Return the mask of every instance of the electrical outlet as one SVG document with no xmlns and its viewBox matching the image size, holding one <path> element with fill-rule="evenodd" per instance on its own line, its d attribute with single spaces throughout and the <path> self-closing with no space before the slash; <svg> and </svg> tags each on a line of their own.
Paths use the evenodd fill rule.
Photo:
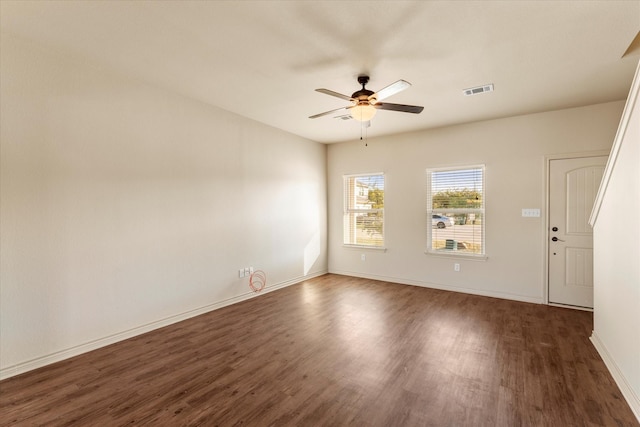
<svg viewBox="0 0 640 427">
<path fill-rule="evenodd" d="M 366 254 L 361 254 L 361 261 L 366 261 Z"/>
<path fill-rule="evenodd" d="M 250 276 L 251 272 L 250 274 L 250 269 L 251 268 L 247 267 L 244 269 L 244 273 L 245 277 Z"/>
<path fill-rule="evenodd" d="M 254 269 L 251 265 L 249 268 L 249 273 L 252 274 L 253 274 L 254 270 Z"/>
<path fill-rule="evenodd" d="M 244 270 L 245 269 L 239 269 L 239 278 L 241 278 L 245 277 Z"/>
<path fill-rule="evenodd" d="M 454 263 L 454 271 L 459 272 L 460 270 L 460 264 L 458 263 Z"/>
</svg>

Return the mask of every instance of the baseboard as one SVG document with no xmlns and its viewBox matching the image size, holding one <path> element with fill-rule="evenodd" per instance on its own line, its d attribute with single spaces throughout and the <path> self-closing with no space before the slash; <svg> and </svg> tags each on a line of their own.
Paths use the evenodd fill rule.
<svg viewBox="0 0 640 427">
<path fill-rule="evenodd" d="M 607 350 L 605 345 L 599 338 L 596 332 L 594 330 L 590 339 L 611 374 L 613 378 L 638 421 L 640 423 L 640 399 L 628 383 L 625 377 L 618 367 L 616 363 Z"/>
<path fill-rule="evenodd" d="M 195 309 L 162 319 L 131 329 L 98 339 L 24 362 L 0 369 L 0 380 L 6 379 L 36 369 L 94 350 L 173 324 L 218 309 L 270 292 L 310 279 L 327 274 L 325 270 L 267 286 L 258 294 L 250 291 L 234 297 L 209 304 Z"/>
<path fill-rule="evenodd" d="M 593 308 L 583 307 L 571 305 L 555 303 L 554 303 L 549 302 L 548 305 L 554 307 L 570 309 L 581 311 L 594 312 Z"/>
<path fill-rule="evenodd" d="M 538 298 L 533 297 L 529 297 L 502 292 L 480 290 L 455 286 L 439 284 L 429 282 L 412 280 L 401 278 L 367 274 L 353 272 L 334 270 L 329 270 L 329 273 L 369 279 L 396 283 L 423 287 L 456 292 L 489 297 L 539 304 L 544 304 L 542 297 Z"/>
</svg>

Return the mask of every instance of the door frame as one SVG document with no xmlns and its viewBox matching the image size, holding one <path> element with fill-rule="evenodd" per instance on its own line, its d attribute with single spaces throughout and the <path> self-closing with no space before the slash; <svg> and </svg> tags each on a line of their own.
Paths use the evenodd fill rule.
<svg viewBox="0 0 640 427">
<path fill-rule="evenodd" d="M 543 304 L 554 306 L 587 311 L 593 311 L 593 309 L 563 305 L 549 302 L 549 245 L 550 233 L 549 226 L 550 188 L 550 165 L 552 160 L 560 160 L 606 156 L 610 156 L 610 150 L 598 150 L 594 151 L 590 151 L 570 153 L 546 155 L 544 159 L 544 216 L 542 225 L 544 230 L 543 237 Z"/>
</svg>

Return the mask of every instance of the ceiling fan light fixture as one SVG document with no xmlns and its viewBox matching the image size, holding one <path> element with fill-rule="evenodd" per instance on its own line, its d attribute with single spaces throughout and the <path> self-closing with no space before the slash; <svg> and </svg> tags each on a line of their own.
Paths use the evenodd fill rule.
<svg viewBox="0 0 640 427">
<path fill-rule="evenodd" d="M 377 109 L 367 102 L 361 102 L 356 105 L 350 109 L 350 113 L 353 119 L 358 120 L 356 121 L 366 122 L 372 119 L 375 116 Z"/>
</svg>

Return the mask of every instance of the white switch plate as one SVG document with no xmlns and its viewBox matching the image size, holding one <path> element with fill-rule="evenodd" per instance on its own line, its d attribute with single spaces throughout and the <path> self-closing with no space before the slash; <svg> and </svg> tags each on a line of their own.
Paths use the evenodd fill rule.
<svg viewBox="0 0 640 427">
<path fill-rule="evenodd" d="M 522 217 L 540 217 L 540 209 L 526 208 L 527 209 L 522 209 Z"/>
</svg>

